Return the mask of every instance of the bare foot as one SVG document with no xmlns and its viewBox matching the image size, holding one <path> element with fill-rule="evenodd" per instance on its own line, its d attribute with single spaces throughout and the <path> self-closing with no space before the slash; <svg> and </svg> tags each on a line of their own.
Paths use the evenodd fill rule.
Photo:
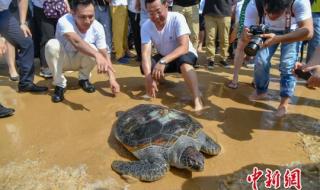
<svg viewBox="0 0 320 190">
<path fill-rule="evenodd" d="M 258 94 L 255 92 L 254 92 L 249 96 L 249 100 L 251 101 L 262 100 L 269 100 L 272 98 L 266 93 Z"/>
<path fill-rule="evenodd" d="M 279 118 L 284 117 L 287 113 L 287 107 L 285 106 L 279 106 L 276 112 L 275 111 L 275 116 Z"/>
</svg>

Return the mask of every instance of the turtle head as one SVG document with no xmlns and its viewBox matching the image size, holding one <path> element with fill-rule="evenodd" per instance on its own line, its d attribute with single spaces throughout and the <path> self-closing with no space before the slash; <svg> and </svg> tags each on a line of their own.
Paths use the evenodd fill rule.
<svg viewBox="0 0 320 190">
<path fill-rule="evenodd" d="M 183 151 L 180 158 L 180 162 L 184 168 L 185 168 L 191 171 L 202 171 L 204 168 L 204 156 L 195 148 L 191 146 L 189 146 Z"/>
</svg>

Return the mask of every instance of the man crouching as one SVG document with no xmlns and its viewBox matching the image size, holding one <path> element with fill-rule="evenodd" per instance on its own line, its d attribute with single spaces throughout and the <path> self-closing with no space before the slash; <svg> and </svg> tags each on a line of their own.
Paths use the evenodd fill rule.
<svg viewBox="0 0 320 190">
<path fill-rule="evenodd" d="M 177 72 L 181 73 L 188 87 L 192 93 L 195 107 L 195 111 L 199 111 L 203 109 L 203 105 L 201 100 L 196 73 L 193 67 L 196 63 L 197 59 L 196 51 L 193 47 L 189 39 L 190 31 L 183 15 L 173 12 L 168 12 L 168 6 L 166 0 L 145 0 L 146 7 L 150 17 L 143 25 L 141 30 L 142 50 L 142 70 L 145 77 L 146 85 L 146 89 L 149 96 L 154 97 L 158 90 L 157 85 L 157 81 L 164 77 L 164 73 Z M 158 54 L 151 58 L 152 46 L 152 42 L 157 50 Z"/>
<path fill-rule="evenodd" d="M 110 58 L 107 49 L 108 49 L 105 38 L 105 34 L 103 26 L 99 22 L 95 20 L 95 12 L 92 0 L 73 0 L 72 14 L 66 14 L 58 20 L 56 31 L 56 39 L 52 39 L 46 44 L 45 51 L 45 56 L 48 63 L 49 67 L 53 74 L 55 89 L 52 99 L 53 102 L 61 102 L 64 98 L 64 93 L 67 81 L 62 71 L 79 71 L 79 84 L 84 91 L 91 93 L 95 91 L 95 87 L 89 82 L 90 73 L 96 64 L 98 73 L 107 73 L 109 76 L 110 85 L 113 93 L 119 92 L 119 86 L 115 79 L 114 72 Z"/>
</svg>

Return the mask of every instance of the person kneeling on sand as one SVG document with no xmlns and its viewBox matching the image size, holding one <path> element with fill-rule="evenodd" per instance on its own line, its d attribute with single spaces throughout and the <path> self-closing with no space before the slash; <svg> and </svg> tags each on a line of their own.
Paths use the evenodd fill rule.
<svg viewBox="0 0 320 190">
<path fill-rule="evenodd" d="M 113 93 L 119 92 L 119 85 L 116 81 L 111 61 L 107 51 L 108 48 L 106 43 L 104 29 L 102 25 L 97 21 L 96 21 L 94 16 L 95 14 L 94 5 L 91 0 L 74 0 L 73 3 L 71 14 L 67 14 L 61 17 L 58 21 L 56 31 L 56 38 L 47 42 L 45 49 L 45 56 L 50 69 L 53 74 L 55 89 L 52 99 L 53 102 L 61 102 L 64 98 L 64 93 L 67 81 L 62 71 L 79 70 L 79 86 L 86 92 L 91 93 L 95 92 L 95 88 L 89 81 L 90 74 L 96 64 L 98 73 L 107 73 L 109 76 L 110 85 Z"/>
<path fill-rule="evenodd" d="M 141 72 L 145 75 L 146 89 L 148 95 L 154 97 L 158 90 L 157 83 L 160 79 L 164 77 L 164 73 L 175 72 L 180 72 L 192 93 L 195 107 L 195 111 L 199 111 L 203 109 L 200 92 L 198 86 L 197 76 L 193 67 L 196 63 L 197 59 L 197 55 L 196 51 L 193 47 L 189 38 L 190 32 L 184 16 L 179 13 L 172 12 L 168 12 L 168 5 L 166 0 L 146 0 L 146 7 L 150 18 L 142 26 L 141 32 L 142 50 L 142 57 Z M 151 58 L 152 44 L 153 43 L 158 53 Z"/>
</svg>

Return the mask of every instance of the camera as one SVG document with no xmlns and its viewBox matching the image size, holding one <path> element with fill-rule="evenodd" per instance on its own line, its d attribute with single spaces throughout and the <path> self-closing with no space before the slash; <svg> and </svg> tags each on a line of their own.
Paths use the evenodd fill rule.
<svg viewBox="0 0 320 190">
<path fill-rule="evenodd" d="M 249 30 L 250 29 L 249 33 L 250 33 L 253 35 L 250 41 L 246 47 L 245 46 L 244 52 L 249 56 L 255 56 L 260 48 L 259 44 L 260 44 L 265 40 L 259 36 L 262 34 L 266 34 L 270 32 L 268 27 L 266 25 L 260 24 L 262 25 L 254 25 L 250 26 Z"/>
</svg>

